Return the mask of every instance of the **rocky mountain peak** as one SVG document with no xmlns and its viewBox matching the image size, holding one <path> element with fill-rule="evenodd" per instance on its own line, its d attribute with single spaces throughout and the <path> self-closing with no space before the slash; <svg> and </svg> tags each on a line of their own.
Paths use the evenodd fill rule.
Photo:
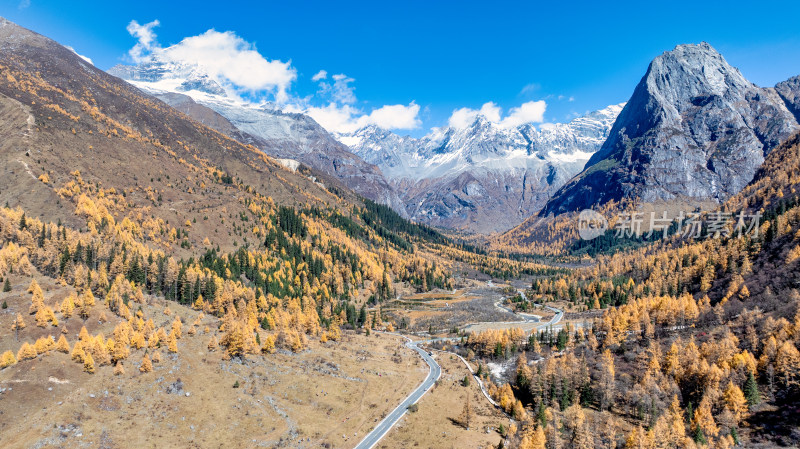
<svg viewBox="0 0 800 449">
<path fill-rule="evenodd" d="M 602 148 L 592 156 L 583 172 L 560 189 L 544 209 L 545 214 L 576 210 L 624 197 L 650 201 L 686 198 L 725 200 L 748 184 L 767 153 L 798 129 L 798 123 L 774 89 L 763 89 L 750 82 L 708 43 L 681 45 L 655 58 L 620 114 Z"/>
<path fill-rule="evenodd" d="M 670 52 L 666 52 L 653 60 L 645 77 L 648 93 L 665 108 L 665 112 L 677 115 L 690 108 L 705 102 L 713 101 L 714 97 L 731 98 L 739 98 L 743 91 L 757 88 L 743 76 L 739 70 L 729 65 L 722 55 L 707 43 L 680 45 Z"/>
</svg>

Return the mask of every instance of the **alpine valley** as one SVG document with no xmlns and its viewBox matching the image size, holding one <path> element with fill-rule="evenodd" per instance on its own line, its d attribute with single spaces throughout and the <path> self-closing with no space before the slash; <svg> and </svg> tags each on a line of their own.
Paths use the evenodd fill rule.
<svg viewBox="0 0 800 449">
<path fill-rule="evenodd" d="M 162 22 L 128 22 L 127 35 L 115 26 L 118 10 L 154 9 L 143 1 L 95 11 L 79 2 L 69 5 L 80 20 L 47 2 L 32 1 L 8 12 L 70 39 L 96 35 L 90 59 L 48 37 L 0 17 L 0 448 L 240 448 L 711 449 L 800 447 L 800 77 L 758 87 L 706 42 L 681 44 L 672 29 L 658 30 L 638 12 L 605 4 L 630 31 L 641 22 L 652 28 L 631 39 L 585 3 L 560 7 L 556 53 L 545 46 L 548 22 L 515 35 L 511 13 L 502 17 L 504 41 L 473 59 L 476 81 L 488 67 L 506 74 L 533 58 L 542 72 L 578 61 L 592 70 L 570 72 L 566 82 L 585 77 L 594 89 L 619 61 L 635 61 L 632 78 L 613 76 L 625 89 L 620 99 L 603 90 L 591 111 L 551 124 L 546 97 L 510 108 L 503 117 L 499 105 L 454 109 L 446 126 L 420 128 L 436 111 L 421 101 L 376 107 L 354 96 L 353 78 L 267 57 L 237 32 L 209 30 L 162 48 L 153 30 Z M 427 3 L 424 17 L 404 21 L 401 7 L 376 3 L 359 12 L 340 5 L 254 4 L 245 9 L 195 2 L 191 10 L 167 5 L 146 13 L 195 27 L 208 18 L 261 39 L 259 48 L 315 55 L 323 67 L 366 63 L 385 77 L 371 87 L 401 91 L 386 80 L 409 70 L 424 74 L 422 90 L 460 57 L 451 25 L 496 34 L 490 19 L 472 27 L 469 1 L 443 12 Z M 797 42 L 759 25 L 760 9 L 769 11 L 770 28 L 797 17 L 787 9 L 747 8 L 747 27 L 732 25 L 736 9 L 726 4 L 725 34 L 710 20 L 685 22 L 745 61 L 742 39 L 779 52 Z M 466 105 L 498 86 L 469 81 L 477 93 L 452 88 Z M 797 61 L 776 61 L 762 71 L 782 80 Z M 589 38 L 605 44 L 602 65 L 588 53 Z M 602 35 L 590 35 L 575 23 L 601 23 Z M 125 55 L 115 35 L 137 39 Z M 304 25 L 288 34 L 279 31 L 294 19 Z M 339 121 L 317 114 L 323 101 Z M 503 47 L 512 47 L 518 58 L 502 60 Z M 339 25 L 354 17 L 364 21 L 353 29 Z M 432 56 L 425 65 L 403 55 Z M 437 26 L 414 28 L 430 16 Z M 342 47 L 350 31 L 359 39 Z M 411 44 L 421 36 L 430 49 Z M 481 3 L 481 18 L 493 12 Z"/>
</svg>

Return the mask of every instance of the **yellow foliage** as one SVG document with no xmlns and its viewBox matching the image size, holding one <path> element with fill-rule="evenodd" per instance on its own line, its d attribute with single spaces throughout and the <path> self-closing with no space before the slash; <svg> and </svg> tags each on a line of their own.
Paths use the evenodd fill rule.
<svg viewBox="0 0 800 449">
<path fill-rule="evenodd" d="M 28 344 L 30 343 L 24 342 L 17 354 L 17 360 L 21 361 L 36 358 L 37 354 L 36 350 L 33 345 Z"/>
<path fill-rule="evenodd" d="M 56 344 L 55 349 L 60 352 L 67 354 L 70 353 L 70 349 L 69 344 L 64 335 L 62 334 Z"/>
<path fill-rule="evenodd" d="M 34 347 L 37 354 L 43 354 L 47 352 L 55 347 L 55 343 L 51 337 L 41 337 L 35 342 Z"/>
<path fill-rule="evenodd" d="M 177 338 L 176 333 L 174 329 L 173 330 L 169 335 L 168 338 L 168 349 L 170 353 L 178 353 Z"/>
<path fill-rule="evenodd" d="M 5 367 L 11 366 L 17 363 L 17 361 L 12 351 L 6 350 L 0 357 L 0 369 L 7 368 Z"/>
<path fill-rule="evenodd" d="M 83 349 L 80 341 L 74 345 L 71 355 L 72 360 L 80 363 L 84 362 L 86 355 Z"/>
<path fill-rule="evenodd" d="M 140 372 L 145 373 L 151 372 L 153 369 L 152 363 L 149 357 L 145 354 L 143 358 L 139 368 Z"/>
<path fill-rule="evenodd" d="M 84 371 L 88 373 L 92 374 L 95 372 L 95 368 L 94 361 L 92 357 L 91 353 L 87 353 L 85 358 L 84 361 Z"/>
</svg>

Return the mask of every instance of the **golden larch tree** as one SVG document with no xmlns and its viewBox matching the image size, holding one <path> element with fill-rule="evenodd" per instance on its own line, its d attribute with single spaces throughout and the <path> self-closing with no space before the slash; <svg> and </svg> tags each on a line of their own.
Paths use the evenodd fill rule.
<svg viewBox="0 0 800 449">
<path fill-rule="evenodd" d="M 70 347 L 68 342 L 64 335 L 62 334 L 56 343 L 56 345 L 55 349 L 58 351 L 66 354 L 70 353 Z"/>
<path fill-rule="evenodd" d="M 2 369 L 17 363 L 17 361 L 12 351 L 6 350 L 0 357 L 0 369 Z"/>
<path fill-rule="evenodd" d="M 16 340 L 19 341 L 19 331 L 25 328 L 26 324 L 21 314 L 17 314 L 16 318 L 13 323 L 12 325 L 12 329 L 15 333 Z"/>
<path fill-rule="evenodd" d="M 725 404 L 725 408 L 731 412 L 737 424 L 744 418 L 748 408 L 747 401 L 741 389 L 732 382 L 729 382 L 723 395 Z"/>
<path fill-rule="evenodd" d="M 177 353 L 178 351 L 177 340 L 177 336 L 175 328 L 173 328 L 173 329 L 170 333 L 167 340 L 168 342 L 168 351 L 171 353 Z"/>
<path fill-rule="evenodd" d="M 698 406 L 694 413 L 694 416 L 692 420 L 692 428 L 696 433 L 699 429 L 706 438 L 714 437 L 718 435 L 719 429 L 712 414 L 711 403 L 707 395 L 705 395 Z"/>
<path fill-rule="evenodd" d="M 17 360 L 21 361 L 36 358 L 37 353 L 33 345 L 32 345 L 27 342 L 24 342 L 17 354 Z"/>
<path fill-rule="evenodd" d="M 146 353 L 143 358 L 139 368 L 140 372 L 145 373 L 151 372 L 153 369 L 152 363 L 148 355 Z"/>
<path fill-rule="evenodd" d="M 84 361 L 84 371 L 88 373 L 93 374 L 95 371 L 95 367 L 94 360 L 92 357 L 91 353 L 86 353 L 86 355 Z"/>
<path fill-rule="evenodd" d="M 75 295 L 71 294 L 62 301 L 60 309 L 62 316 L 66 319 L 70 318 L 73 313 L 75 308 L 74 300 L 74 296 Z"/>
</svg>

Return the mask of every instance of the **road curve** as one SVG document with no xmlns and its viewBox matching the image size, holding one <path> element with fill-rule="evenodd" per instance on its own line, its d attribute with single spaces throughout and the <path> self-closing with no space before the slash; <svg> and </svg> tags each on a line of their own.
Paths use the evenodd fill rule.
<svg viewBox="0 0 800 449">
<path fill-rule="evenodd" d="M 551 306 L 543 305 L 544 308 L 551 311 L 555 314 L 551 320 L 538 326 L 537 330 L 543 329 L 549 326 L 552 326 L 560 322 L 564 314 L 563 310 Z M 537 319 L 532 319 L 531 315 L 524 313 L 516 312 L 505 307 L 503 308 L 516 315 L 520 317 L 525 321 L 540 321 L 536 315 Z M 519 289 L 518 292 L 521 296 L 523 300 L 527 300 L 527 297 L 523 289 Z"/>
<path fill-rule="evenodd" d="M 420 400 L 441 376 L 441 368 L 431 355 L 417 345 L 421 343 L 443 340 L 457 340 L 453 338 L 441 338 L 415 342 L 404 336 L 408 340 L 406 346 L 417 351 L 430 368 L 429 373 L 425 380 L 390 413 L 369 433 L 362 440 L 354 449 L 371 449 L 382 439 L 405 414 L 409 406 Z M 551 320 L 536 327 L 537 331 L 560 322 L 563 316 L 563 311 L 554 307 L 543 306 L 555 313 Z M 508 310 L 527 321 L 535 321 L 521 314 Z M 481 382 L 481 388 L 489 401 L 496 405 L 484 390 Z M 462 359 L 471 372 L 471 368 L 462 357 Z M 520 290 L 521 294 L 525 297 L 524 292 Z"/>
<path fill-rule="evenodd" d="M 431 370 L 425 380 L 390 413 L 369 433 L 368 433 L 354 449 L 370 449 L 376 445 L 380 439 L 384 437 L 406 412 L 409 406 L 417 402 L 431 388 L 441 375 L 441 368 L 432 356 L 418 346 L 419 342 L 414 342 L 409 339 L 406 346 L 415 350 L 419 353 L 428 365 Z"/>
</svg>

